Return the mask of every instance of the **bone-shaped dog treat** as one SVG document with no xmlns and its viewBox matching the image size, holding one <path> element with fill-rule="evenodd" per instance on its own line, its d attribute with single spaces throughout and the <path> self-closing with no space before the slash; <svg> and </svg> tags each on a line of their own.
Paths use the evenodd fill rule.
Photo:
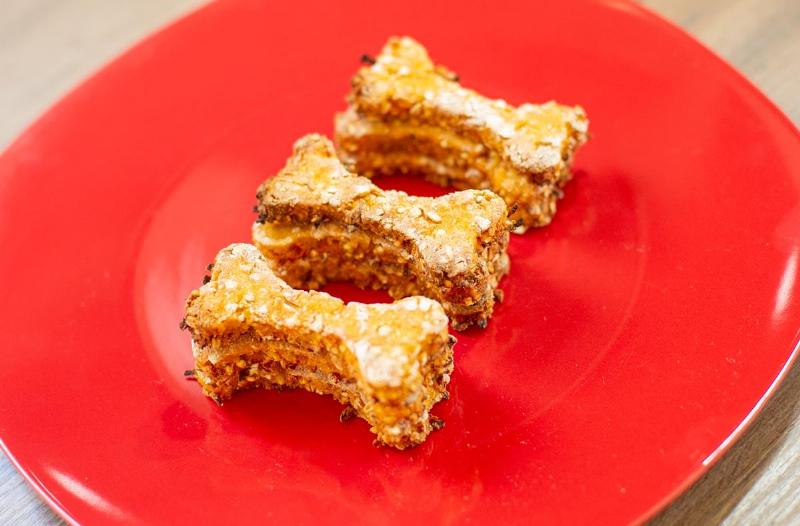
<svg viewBox="0 0 800 526">
<path fill-rule="evenodd" d="M 191 332 L 195 365 L 194 374 L 205 394 L 219 402 L 229 398 L 236 390 L 253 387 L 279 388 L 299 388 L 321 394 L 331 395 L 369 423 L 379 443 L 402 449 L 422 443 L 432 430 L 441 426 L 441 421 L 430 415 L 430 409 L 437 402 L 447 397 L 447 387 L 453 368 L 452 340 L 447 331 L 447 318 L 439 303 L 424 297 L 409 297 L 391 304 L 345 303 L 325 293 L 292 289 L 275 275 L 256 248 L 246 244 L 234 244 L 222 250 L 215 259 L 210 280 L 190 295 L 187 301 L 185 323 Z"/>
<path fill-rule="evenodd" d="M 318 135 L 310 135 L 296 141 L 294 152 L 281 172 L 263 183 L 258 192 L 259 219 L 253 226 L 254 242 L 267 257 L 276 273 L 296 288 L 317 288 L 329 280 L 348 280 L 363 288 L 385 288 L 395 299 L 418 293 L 441 302 L 455 329 L 460 330 L 474 324 L 484 326 L 492 313 L 499 280 L 508 270 L 507 248 L 510 224 L 505 203 L 493 192 L 482 190 L 456 192 L 436 199 L 410 196 L 403 192 L 381 190 L 370 181 L 347 171 L 337 158 L 330 140 Z"/>
<path fill-rule="evenodd" d="M 503 197 L 509 206 L 518 205 L 523 224 L 517 231 L 549 223 L 556 209 L 556 201 L 562 194 L 561 188 L 570 177 L 570 166 L 574 151 L 587 140 L 588 121 L 582 108 L 564 106 L 551 102 L 541 105 L 523 104 L 515 108 L 502 100 L 493 100 L 460 86 L 454 74 L 431 61 L 425 48 L 411 38 L 391 38 L 371 65 L 361 68 L 352 81 L 353 90 L 348 98 L 351 108 L 335 117 L 335 137 L 340 157 L 349 170 L 368 176 L 400 172 L 419 172 L 435 183 L 460 188 L 490 188 Z"/>
</svg>

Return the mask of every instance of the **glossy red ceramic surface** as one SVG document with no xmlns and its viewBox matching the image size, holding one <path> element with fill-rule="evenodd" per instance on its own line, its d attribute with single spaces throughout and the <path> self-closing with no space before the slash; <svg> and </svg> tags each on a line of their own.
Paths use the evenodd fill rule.
<svg viewBox="0 0 800 526">
<path fill-rule="evenodd" d="M 9 454 L 44 497 L 67 519 L 81 523 L 224 524 L 253 522 L 283 524 L 629 523 L 649 516 L 704 471 L 752 417 L 793 358 L 800 316 L 796 279 L 800 244 L 800 139 L 791 124 L 750 83 L 678 30 L 628 2 L 487 3 L 411 1 L 388 5 L 323 2 L 264 3 L 244 0 L 215 3 L 141 43 L 66 97 L 15 142 L 0 160 L 0 357 L 0 435 Z M 376 449 L 364 422 L 338 423 L 338 403 L 303 392 L 248 392 L 219 408 L 181 375 L 192 364 L 188 335 L 177 330 L 184 300 L 219 247 L 248 239 L 256 185 L 283 165 L 294 139 L 310 130 L 329 133 L 362 53 L 375 53 L 391 34 L 411 34 L 427 45 L 434 58 L 458 72 L 464 84 L 515 103 L 551 99 L 583 105 L 591 118 L 592 141 L 577 156 L 576 174 L 552 226 L 511 239 L 512 274 L 502 283 L 506 298 L 486 330 L 460 334 L 450 400 L 435 409 L 448 425 L 420 447 L 404 452 Z M 389 179 L 380 183 L 418 192 L 439 192 L 415 180 Z M 350 299 L 368 297 L 346 286 L 331 287 Z"/>
</svg>

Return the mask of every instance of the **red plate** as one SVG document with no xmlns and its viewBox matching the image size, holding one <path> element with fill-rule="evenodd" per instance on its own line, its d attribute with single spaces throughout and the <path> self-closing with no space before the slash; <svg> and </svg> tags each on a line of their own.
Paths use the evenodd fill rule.
<svg viewBox="0 0 800 526">
<path fill-rule="evenodd" d="M 245 0 L 214 3 L 144 42 L 83 84 L 29 129 L 0 159 L 0 272 L 4 278 L 0 311 L 0 431 L 7 452 L 49 503 L 71 522 L 219 523 L 256 521 L 274 523 L 624 523 L 647 518 L 705 471 L 758 411 L 794 358 L 800 307 L 796 285 L 800 223 L 800 140 L 790 122 L 746 80 L 683 33 L 633 4 L 616 1 L 530 4 L 521 0 L 500 10 L 483 3 L 413 1 L 380 7 L 318 1 L 270 5 Z M 184 300 L 217 250 L 230 242 L 248 240 L 256 185 L 283 164 L 294 139 L 308 131 L 330 131 L 362 52 L 375 53 L 391 34 L 411 34 L 427 45 L 435 59 L 459 72 L 465 85 L 516 102 L 555 99 L 586 106 L 594 137 L 577 158 L 576 174 L 552 226 L 511 240 L 512 274 L 503 284 L 507 298 L 486 330 L 461 335 L 450 401 L 436 408 L 448 425 L 420 447 L 405 453 L 373 448 L 364 422 L 338 423 L 338 404 L 306 393 L 249 392 L 218 409 L 181 375 L 191 364 L 188 335 L 177 330 Z M 417 181 L 405 181 L 407 190 L 432 191 Z"/>
</svg>

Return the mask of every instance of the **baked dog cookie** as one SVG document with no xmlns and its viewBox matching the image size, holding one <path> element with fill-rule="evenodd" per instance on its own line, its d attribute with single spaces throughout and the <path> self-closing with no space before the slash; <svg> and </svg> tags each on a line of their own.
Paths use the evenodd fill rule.
<svg viewBox="0 0 800 526">
<path fill-rule="evenodd" d="M 509 270 L 507 247 L 511 225 L 504 201 L 491 191 L 473 190 L 457 192 L 437 198 L 415 197 L 402 192 L 381 190 L 369 180 L 349 172 L 337 158 L 331 141 L 321 135 L 307 135 L 296 142 L 294 152 L 278 175 L 268 179 L 260 186 L 257 194 L 259 218 L 253 226 L 253 242 L 267 258 L 278 276 L 297 288 L 318 288 L 329 280 L 348 280 L 363 288 L 386 289 L 394 299 L 419 294 L 441 302 L 455 329 L 461 330 L 474 324 L 484 327 L 493 311 L 500 278 Z"/>
<path fill-rule="evenodd" d="M 518 215 L 523 221 L 517 231 L 548 224 L 556 211 L 556 202 L 570 176 L 570 166 L 574 151 L 587 140 L 588 121 L 583 108 L 565 106 L 550 102 L 541 105 L 525 104 L 514 107 L 501 100 L 492 100 L 461 86 L 453 73 L 433 63 L 424 47 L 410 37 L 390 38 L 380 54 L 359 70 L 352 81 L 352 91 L 348 97 L 349 108 L 335 118 L 335 138 L 340 158 L 348 169 L 365 176 L 411 172 L 420 173 L 432 182 L 457 188 L 488 188 L 500 195 L 509 206 L 518 206 Z"/>
<path fill-rule="evenodd" d="M 184 324 L 191 332 L 195 367 L 194 374 L 205 394 L 220 403 L 240 389 L 255 387 L 274 388 L 298 388 L 333 397 L 369 423 L 378 443 L 402 449 L 418 444 L 443 423 L 429 413 L 433 405 L 447 396 L 447 387 L 453 368 L 452 338 L 447 333 L 447 317 L 438 302 L 424 297 L 409 297 L 391 304 L 345 303 L 325 293 L 295 290 L 277 277 L 255 247 L 247 244 L 234 244 L 220 251 L 213 264 L 210 280 L 188 296 Z"/>
</svg>

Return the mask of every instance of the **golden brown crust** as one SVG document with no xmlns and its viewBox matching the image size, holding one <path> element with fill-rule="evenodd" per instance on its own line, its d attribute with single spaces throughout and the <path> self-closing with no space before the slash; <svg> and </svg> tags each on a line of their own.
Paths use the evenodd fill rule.
<svg viewBox="0 0 800 526">
<path fill-rule="evenodd" d="M 360 69 L 353 80 L 353 89 L 348 99 L 352 106 L 336 118 L 336 139 L 340 156 L 347 167 L 367 175 L 398 171 L 416 171 L 438 183 L 453 183 L 460 188 L 492 188 L 510 205 L 519 204 L 523 227 L 546 225 L 551 220 L 560 188 L 570 177 L 569 167 L 575 150 L 586 141 L 588 122 L 582 108 L 562 106 L 552 102 L 541 105 L 524 104 L 515 108 L 500 100 L 492 100 L 460 86 L 451 73 L 433 64 L 424 48 L 413 39 L 404 37 L 390 39 L 373 64 Z"/>
<path fill-rule="evenodd" d="M 276 272 L 297 287 L 318 287 L 327 280 L 342 278 L 341 267 L 331 263 L 343 263 L 364 279 L 355 279 L 357 285 L 373 288 L 387 288 L 395 298 L 411 294 L 423 294 L 443 303 L 455 329 L 462 329 L 472 324 L 485 325 L 492 312 L 498 282 L 508 269 L 507 249 L 509 222 L 505 202 L 491 191 L 475 190 L 453 193 L 436 199 L 410 196 L 402 192 L 382 190 L 365 178 L 356 176 L 345 169 L 337 158 L 330 140 L 318 135 L 309 135 L 297 141 L 293 153 L 282 172 L 262 183 L 258 193 L 259 220 L 253 227 L 254 242 L 270 260 Z"/>
<path fill-rule="evenodd" d="M 358 415 L 368 421 L 379 442 L 400 449 L 421 443 L 436 425 L 429 412 L 434 404 L 444 398 L 452 369 L 452 346 L 447 331 L 447 319 L 441 306 L 428 298 L 412 297 L 389 304 L 345 303 L 325 293 L 295 290 L 275 276 L 261 254 L 252 245 L 234 244 L 221 251 L 215 260 L 210 281 L 191 293 L 187 301 L 185 323 L 192 335 L 196 377 L 206 395 L 221 403 L 238 389 L 261 386 L 268 388 L 300 388 L 331 396 L 353 408 Z"/>
</svg>

